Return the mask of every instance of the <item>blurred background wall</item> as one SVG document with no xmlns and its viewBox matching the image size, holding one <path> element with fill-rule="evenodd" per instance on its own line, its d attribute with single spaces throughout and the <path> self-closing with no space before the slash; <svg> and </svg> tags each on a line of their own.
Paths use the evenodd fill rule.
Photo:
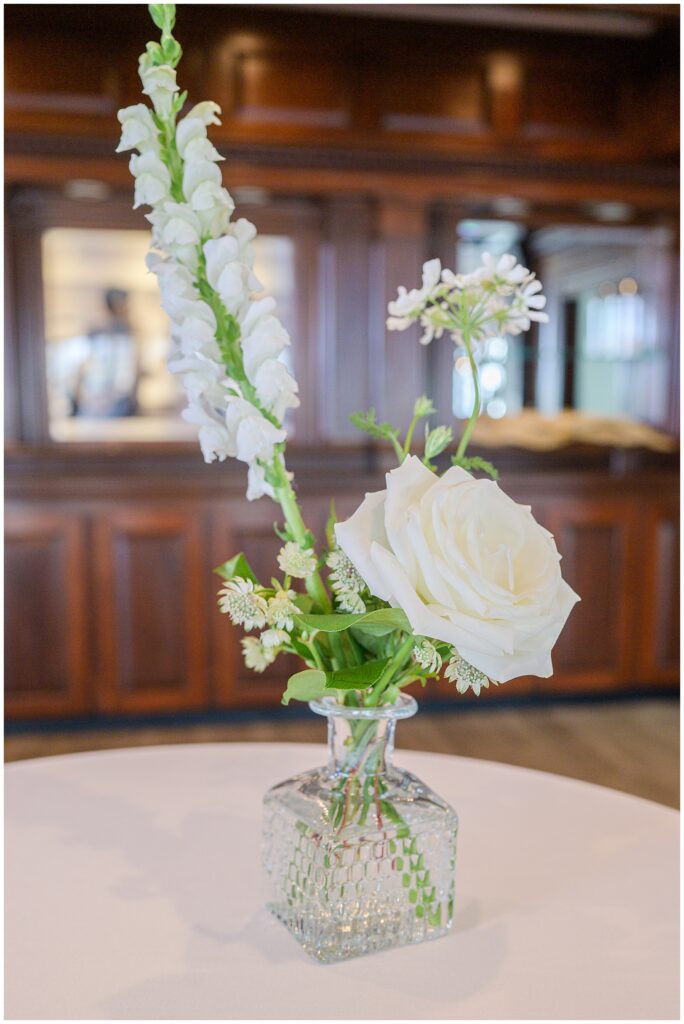
<svg viewBox="0 0 684 1024">
<path fill-rule="evenodd" d="M 212 131 L 238 211 L 258 227 L 257 275 L 275 297 L 293 339 L 292 358 L 304 401 L 292 421 L 291 462 L 311 525 L 321 530 L 333 494 L 340 518 L 354 510 L 365 490 L 380 488 L 392 455 L 353 431 L 348 413 L 374 405 L 381 417 L 403 424 L 420 389 L 433 396 L 443 423 L 467 415 L 473 383 L 449 341 L 421 348 L 414 334 L 386 335 L 385 306 L 400 284 L 417 285 L 423 260 L 432 256 L 465 271 L 485 252 L 513 252 L 544 280 L 552 322 L 521 339 L 493 338 L 479 357 L 485 403 L 474 449 L 497 462 L 504 487 L 556 535 L 567 580 L 582 596 L 557 647 L 552 680 L 522 679 L 487 692 L 480 701 L 539 695 L 661 693 L 678 683 L 678 82 L 678 7 L 674 5 L 179 5 L 176 33 L 185 50 L 179 77 L 192 102 L 212 98 L 223 107 L 223 124 Z M 241 549 L 266 578 L 278 544 L 272 530 L 277 509 L 266 499 L 247 505 L 240 464 L 206 465 L 181 414 L 182 398 L 166 367 L 171 343 L 153 279 L 146 274 L 147 223 L 133 203 L 126 154 L 116 155 L 118 107 L 140 101 L 136 59 L 153 32 L 144 5 L 6 6 L 6 710 L 10 722 L 194 712 L 275 704 L 291 667 L 282 660 L 258 678 L 241 665 L 237 636 L 216 610 L 214 566 Z M 446 684 L 424 698 L 455 696 Z"/>
</svg>

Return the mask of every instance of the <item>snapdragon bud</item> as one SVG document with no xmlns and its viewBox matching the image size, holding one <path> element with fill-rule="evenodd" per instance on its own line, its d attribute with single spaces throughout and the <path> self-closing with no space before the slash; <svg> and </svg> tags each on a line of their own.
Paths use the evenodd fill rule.
<svg viewBox="0 0 684 1024">
<path fill-rule="evenodd" d="M 426 428 L 425 449 L 425 457 L 430 460 L 443 452 L 453 440 L 453 431 L 451 427 L 444 426 L 440 426 L 431 431 Z"/>
</svg>

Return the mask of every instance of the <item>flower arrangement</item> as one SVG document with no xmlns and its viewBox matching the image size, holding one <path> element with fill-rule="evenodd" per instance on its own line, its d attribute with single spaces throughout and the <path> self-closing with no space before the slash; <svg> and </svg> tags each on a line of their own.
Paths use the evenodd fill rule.
<svg viewBox="0 0 684 1024">
<path fill-rule="evenodd" d="M 416 427 L 436 413 L 428 397 L 419 397 L 405 434 L 369 412 L 352 417 L 359 429 L 392 445 L 399 465 L 386 475 L 386 489 L 368 495 L 348 521 L 336 522 L 333 510 L 320 545 L 305 524 L 286 460 L 286 412 L 299 406 L 298 385 L 281 357 L 291 342 L 253 271 L 255 227 L 245 219 L 233 219 L 234 203 L 221 182 L 220 155 L 207 136 L 208 127 L 219 122 L 220 107 L 206 100 L 183 113 L 187 98 L 175 81 L 182 49 L 173 36 L 175 5 L 154 3 L 148 7 L 162 39 L 149 44 L 138 65 L 144 93 L 149 101 L 119 111 L 122 132 L 118 151 L 134 150 L 129 167 L 135 179 L 135 206 L 151 206 L 152 248 L 146 263 L 157 278 L 179 352 L 170 369 L 181 375 L 188 400 L 183 418 L 196 425 L 205 461 L 235 458 L 247 465 L 247 499 L 269 498 L 280 506 L 284 520 L 276 575 L 267 583 L 259 581 L 241 553 L 217 569 L 224 582 L 218 598 L 221 610 L 246 634 L 241 642 L 246 666 L 261 673 L 284 651 L 299 657 L 306 667 L 290 678 L 282 702 L 334 696 L 343 705 L 370 707 L 393 704 L 406 686 L 444 676 L 462 693 L 497 685 L 521 674 L 551 675 L 551 650 L 577 597 L 562 578 L 554 538 L 499 488 L 492 464 L 465 454 L 480 407 L 476 348 L 486 336 L 521 333 L 546 317 L 540 281 L 509 254 L 496 261 L 486 254 L 476 272 L 457 275 L 434 259 L 424 265 L 421 288 L 403 289 L 389 306 L 388 330 L 403 330 L 418 321 L 423 345 L 446 337 L 466 351 L 475 385 L 474 407 L 446 471 L 440 477 L 433 460 L 451 446 L 455 435 L 451 426 L 426 427 L 421 455 L 413 452 Z"/>
<path fill-rule="evenodd" d="M 220 155 L 206 134 L 221 112 L 210 100 L 186 109 L 175 80 L 182 49 L 173 36 L 175 6 L 156 3 L 148 7 L 162 39 L 149 44 L 138 65 L 144 93 L 151 102 L 122 109 L 120 151 L 135 150 L 129 164 L 135 180 L 135 206 L 151 206 L 152 247 L 146 263 L 157 278 L 179 352 L 170 369 L 181 375 L 188 402 L 183 417 L 196 426 L 205 461 L 236 458 L 247 465 L 247 500 L 266 497 L 281 506 L 283 525 L 274 527 L 282 543 L 270 582 L 259 581 L 243 553 L 220 565 L 219 609 L 246 634 L 241 641 L 246 666 L 261 673 L 282 653 L 295 654 L 306 666 L 290 677 L 282 701 L 304 700 L 329 721 L 329 764 L 273 786 L 264 797 L 263 860 L 272 895 L 268 906 L 313 957 L 326 962 L 444 935 L 453 920 L 457 817 L 452 808 L 420 780 L 391 766 L 395 723 L 417 708 L 403 688 L 444 676 L 461 694 L 501 684 L 519 674 L 551 675 L 550 652 L 577 597 L 562 578 L 554 538 L 498 487 L 494 466 L 466 451 L 481 406 L 476 351 L 487 335 L 519 334 L 546 317 L 540 282 L 511 255 L 484 259 L 475 273 L 455 274 L 433 259 L 424 265 L 421 288 L 400 291 L 389 307 L 388 330 L 403 330 L 419 322 L 422 345 L 446 337 L 466 352 L 474 383 L 474 405 L 445 473 L 433 462 L 454 444 L 451 425 L 428 426 L 436 411 L 427 396 L 418 397 L 405 433 L 370 412 L 351 417 L 360 430 L 391 445 L 399 464 L 386 475 L 386 489 L 368 494 L 350 519 L 337 523 L 333 507 L 320 543 L 306 526 L 286 460 L 286 413 L 299 405 L 298 385 L 282 358 L 290 340 L 254 273 L 254 225 L 233 217 L 234 203 L 221 182 Z M 426 423 L 420 454 L 413 440 L 420 421 Z"/>
</svg>

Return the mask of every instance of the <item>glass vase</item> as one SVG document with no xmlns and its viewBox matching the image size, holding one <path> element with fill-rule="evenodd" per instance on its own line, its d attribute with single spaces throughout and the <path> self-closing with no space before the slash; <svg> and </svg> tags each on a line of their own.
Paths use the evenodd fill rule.
<svg viewBox="0 0 684 1024">
<path fill-rule="evenodd" d="M 414 698 L 402 693 L 395 704 L 377 707 L 342 706 L 332 697 L 310 702 L 311 710 L 328 718 L 328 766 L 304 772 L 271 788 L 264 797 L 263 862 L 270 892 L 268 907 L 313 958 L 328 963 L 443 936 L 450 928 L 453 916 L 457 817 L 453 809 L 417 777 L 392 765 L 396 722 L 417 712 Z"/>
</svg>

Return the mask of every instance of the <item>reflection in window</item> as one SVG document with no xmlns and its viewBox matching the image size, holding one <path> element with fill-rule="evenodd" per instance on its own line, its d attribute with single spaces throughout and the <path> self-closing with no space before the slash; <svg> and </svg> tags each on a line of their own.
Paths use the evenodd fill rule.
<svg viewBox="0 0 684 1024">
<path fill-rule="evenodd" d="M 524 337 L 501 336 L 489 338 L 474 348 L 474 354 L 479 370 L 482 414 L 494 419 L 519 411 L 522 407 L 523 387 Z M 524 262 L 520 243 L 523 231 L 520 225 L 512 222 L 489 220 L 463 220 L 458 225 L 455 257 L 457 272 L 468 273 L 480 266 L 483 252 L 488 252 L 495 258 L 511 252 L 519 261 Z M 475 396 L 472 375 L 465 350 L 457 349 L 454 367 L 452 400 L 453 412 L 457 418 L 468 418 L 472 412 Z"/>
<path fill-rule="evenodd" d="M 175 440 L 195 438 L 195 428 L 181 420 L 180 413 L 185 404 L 180 379 L 169 372 L 167 363 L 175 353 L 167 315 L 162 311 L 156 278 L 147 272 L 144 260 L 150 244 L 148 231 L 124 230 L 53 228 L 43 233 L 42 250 L 48 402 L 51 437 L 56 440 Z M 282 235 L 259 235 L 255 242 L 255 272 L 265 291 L 276 299 L 280 318 L 292 336 L 295 319 L 294 241 Z M 291 363 L 293 353 L 288 349 L 287 358 Z"/>
<path fill-rule="evenodd" d="M 667 316 L 670 281 L 670 231 L 660 228 L 566 225 L 529 230 L 525 225 L 507 221 L 470 219 L 457 223 L 455 254 L 457 271 L 467 273 L 479 265 L 483 252 L 490 252 L 495 258 L 509 251 L 525 266 L 532 266 L 543 283 L 550 321 L 525 336 L 490 338 L 474 350 L 480 373 L 483 415 L 493 419 L 521 412 L 524 404 L 533 404 L 543 415 L 553 415 L 565 408 L 600 416 L 626 417 L 655 424 L 662 423 L 667 407 L 668 325 Z M 452 396 L 454 416 L 466 419 L 473 409 L 474 387 L 465 351 L 456 352 Z"/>
</svg>

